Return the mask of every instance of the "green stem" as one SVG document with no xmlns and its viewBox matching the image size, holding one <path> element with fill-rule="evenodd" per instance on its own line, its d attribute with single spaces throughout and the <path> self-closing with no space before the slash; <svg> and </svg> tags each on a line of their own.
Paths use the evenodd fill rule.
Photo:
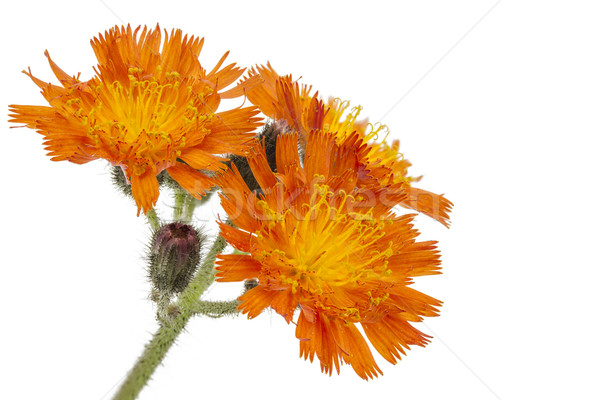
<svg viewBox="0 0 600 400">
<path fill-rule="evenodd" d="M 229 315 L 236 315 L 239 313 L 238 306 L 241 303 L 237 300 L 225 301 L 198 301 L 196 304 L 194 309 L 195 313 L 207 316 L 213 318 L 218 318 Z"/>
<path fill-rule="evenodd" d="M 171 304 L 171 296 L 165 293 L 161 293 L 156 303 L 157 307 L 157 318 L 159 322 L 165 324 L 169 317 L 169 307 Z"/>
<path fill-rule="evenodd" d="M 183 208 L 186 197 L 186 191 L 182 189 L 176 189 L 174 195 L 174 199 L 173 220 L 176 221 L 180 221 L 183 214 Z"/>
<path fill-rule="evenodd" d="M 161 325 L 148 344 L 114 397 L 113 400 L 134 400 L 146 384 L 152 375 L 190 319 L 195 313 L 196 306 L 202 294 L 214 280 L 214 263 L 217 255 L 222 252 L 226 245 L 226 242 L 220 235 L 215 241 L 197 273 L 188 286 L 180 295 L 177 301 L 179 312 L 177 316 Z"/>
<path fill-rule="evenodd" d="M 192 221 L 193 215 L 195 209 L 197 204 L 199 201 L 187 193 L 186 195 L 183 208 L 183 216 L 184 220 L 186 223 L 190 223 Z"/>
<path fill-rule="evenodd" d="M 146 215 L 147 220 L 153 230 L 156 231 L 159 229 L 160 225 L 160 220 L 154 208 L 151 208 Z"/>
</svg>

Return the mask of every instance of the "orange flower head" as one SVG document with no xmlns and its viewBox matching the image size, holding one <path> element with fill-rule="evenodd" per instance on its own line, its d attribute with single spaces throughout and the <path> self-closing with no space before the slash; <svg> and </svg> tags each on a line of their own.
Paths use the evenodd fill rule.
<svg viewBox="0 0 600 400">
<path fill-rule="evenodd" d="M 267 66 L 258 66 L 250 70 L 247 79 L 248 83 L 260 78 L 261 84 L 253 86 L 248 92 L 248 99 L 254 104 L 267 116 L 276 120 L 284 119 L 294 132 L 299 132 L 300 144 L 305 144 L 307 135 L 313 131 L 322 131 L 331 132 L 339 143 L 356 133 L 361 140 L 369 143 L 368 151 L 364 152 L 360 161 L 363 172 L 357 183 L 360 187 L 370 188 L 381 187 L 401 182 L 407 195 L 400 205 L 421 212 L 437 220 L 446 226 L 449 226 L 449 213 L 453 204 L 443 196 L 414 187 L 412 183 L 419 181 L 420 177 L 415 178 L 408 175 L 408 169 L 411 165 L 399 151 L 399 141 L 394 141 L 391 145 L 386 142 L 389 128 L 381 123 L 371 124 L 366 119 L 358 120 L 362 108 L 359 106 L 350 108 L 350 102 L 330 97 L 326 103 L 320 99 L 317 92 L 311 95 L 312 87 L 293 80 L 291 75 L 279 76 L 268 63 Z"/>
<path fill-rule="evenodd" d="M 392 207 L 407 196 L 398 184 L 372 190 L 357 187 L 360 173 L 360 160 L 369 149 L 356 134 L 350 135 L 339 144 L 332 133 L 312 131 L 307 138 L 304 163 L 300 162 L 297 145 L 298 133 L 279 135 L 277 145 L 277 173 L 270 171 L 263 146 L 255 146 L 249 157 L 249 164 L 263 191 L 257 196 L 251 192 L 235 167 L 220 178 L 222 204 L 234 226 L 221 223 L 221 234 L 233 246 L 243 254 L 219 255 L 217 280 L 227 282 L 256 279 L 259 284 L 241 296 L 239 309 L 253 319 L 269 306 L 291 323 L 298 305 L 300 309 L 296 322 L 296 336 L 300 341 L 300 356 L 313 361 L 316 354 L 325 373 L 339 372 L 341 363 L 348 363 L 363 380 L 375 377 L 382 372 L 375 362 L 366 340 L 388 361 L 394 364 L 411 345 L 425 346 L 429 338 L 411 325 L 426 316 L 436 316 L 441 302 L 409 287 L 414 276 L 439 274 L 439 254 L 433 241 L 417 242 L 418 233 L 412 226 L 413 215 L 398 216 L 392 212 Z M 366 339 L 357 328 L 359 324 L 363 329 Z"/>
<path fill-rule="evenodd" d="M 49 106 L 10 105 L 12 122 L 20 123 L 41 133 L 45 139 L 45 146 L 54 161 L 66 160 L 79 164 L 101 158 L 121 167 L 130 182 L 138 210 L 149 211 L 155 204 L 159 194 L 157 174 L 166 169 L 171 177 L 194 196 L 199 197 L 214 184 L 211 175 L 224 168 L 220 154 L 227 153 L 239 154 L 246 150 L 255 129 L 260 123 L 255 106 L 217 112 L 221 99 L 240 97 L 252 81 L 224 90 L 240 77 L 244 70 L 232 64 L 223 67 L 227 52 L 209 73 L 201 65 L 198 59 L 204 40 L 185 35 L 179 30 L 164 33 L 164 40 L 158 25 L 155 29 L 139 28 L 133 30 L 128 27 L 115 27 L 93 39 L 91 44 L 98 61 L 94 77 L 86 81 L 67 74 L 57 66 L 46 52 L 50 66 L 61 85 L 47 83 L 33 76 L 30 71 L 24 71 L 39 87 Z"/>
</svg>

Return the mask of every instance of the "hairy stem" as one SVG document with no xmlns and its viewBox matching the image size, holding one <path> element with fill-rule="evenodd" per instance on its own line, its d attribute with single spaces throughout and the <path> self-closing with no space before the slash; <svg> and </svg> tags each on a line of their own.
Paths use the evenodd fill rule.
<svg viewBox="0 0 600 400">
<path fill-rule="evenodd" d="M 183 207 L 183 221 L 189 224 L 192 220 L 194 212 L 196 206 L 199 201 L 190 195 L 186 195 L 186 196 Z"/>
<path fill-rule="evenodd" d="M 196 303 L 194 310 L 195 313 L 207 316 L 213 318 L 219 318 L 225 316 L 232 315 L 236 315 L 240 312 L 237 307 L 241 303 L 237 300 L 232 300 L 230 301 L 200 301 Z"/>
<path fill-rule="evenodd" d="M 146 215 L 147 220 L 153 230 L 156 231 L 159 229 L 160 225 L 160 220 L 154 208 L 151 208 Z"/>
<path fill-rule="evenodd" d="M 190 319 L 196 312 L 196 307 L 202 294 L 214 280 L 214 264 L 216 257 L 226 247 L 226 241 L 219 235 L 206 256 L 200 268 L 188 286 L 179 296 L 176 303 L 179 308 L 178 315 L 163 322 L 148 344 L 114 397 L 113 400 L 134 400 L 146 384 L 152 375 Z"/>
<path fill-rule="evenodd" d="M 187 195 L 186 191 L 182 189 L 176 189 L 174 193 L 174 199 L 173 220 L 177 221 L 181 220 L 183 213 L 184 202 L 185 202 Z"/>
<path fill-rule="evenodd" d="M 170 295 L 164 293 L 160 293 L 158 299 L 157 303 L 156 301 L 157 309 L 156 316 L 157 314 L 157 320 L 163 324 L 168 321 L 169 315 L 169 307 L 171 303 Z"/>
</svg>

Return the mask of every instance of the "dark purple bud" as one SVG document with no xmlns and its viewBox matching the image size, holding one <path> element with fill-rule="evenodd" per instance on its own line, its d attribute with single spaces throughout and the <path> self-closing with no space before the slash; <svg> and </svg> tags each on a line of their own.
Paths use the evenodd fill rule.
<svg viewBox="0 0 600 400">
<path fill-rule="evenodd" d="M 149 272 L 150 278 L 156 290 L 167 295 L 181 292 L 186 288 L 194 274 L 199 263 L 204 237 L 193 226 L 178 222 L 174 222 L 162 226 L 154 233 L 149 251 Z"/>
</svg>

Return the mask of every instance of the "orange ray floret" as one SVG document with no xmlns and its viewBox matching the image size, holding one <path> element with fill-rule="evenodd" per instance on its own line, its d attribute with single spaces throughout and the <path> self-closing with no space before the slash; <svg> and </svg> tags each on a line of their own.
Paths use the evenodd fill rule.
<svg viewBox="0 0 600 400">
<path fill-rule="evenodd" d="M 412 183 L 421 179 L 408 176 L 408 169 L 411 165 L 399 151 L 399 141 L 395 141 L 390 145 L 384 140 L 387 136 L 387 126 L 380 124 L 369 124 L 367 120 L 357 120 L 362 107 L 355 107 L 349 110 L 349 102 L 331 98 L 326 103 L 320 99 L 317 92 L 312 94 L 312 87 L 293 80 L 291 75 L 279 76 L 269 63 L 265 66 L 258 66 L 249 70 L 248 81 L 260 78 L 262 83 L 249 89 L 247 97 L 251 102 L 259 107 L 264 114 L 275 120 L 285 119 L 292 131 L 298 132 L 302 144 L 306 143 L 306 138 L 312 130 L 332 132 L 336 137 L 338 142 L 345 140 L 348 136 L 356 132 L 360 138 L 369 144 L 368 151 L 363 152 L 359 161 L 363 166 L 362 178 L 357 184 L 362 187 L 369 188 L 397 183 L 402 183 L 408 199 L 400 204 L 403 206 L 421 212 L 437 220 L 446 226 L 449 226 L 449 214 L 453 204 L 443 196 L 413 187 Z"/>
<path fill-rule="evenodd" d="M 300 356 L 312 360 L 317 357 L 325 373 L 339 372 L 341 363 L 350 364 L 357 374 L 365 380 L 382 374 L 369 348 L 367 339 L 388 362 L 395 363 L 411 345 L 425 346 L 429 338 L 411 325 L 424 317 L 437 315 L 441 302 L 409 287 L 414 277 L 441 273 L 439 253 L 434 242 L 417 242 L 418 232 L 412 226 L 413 215 L 397 216 L 382 198 L 395 203 L 405 200 L 407 195 L 398 183 L 375 189 L 371 193 L 375 201 L 364 201 L 367 197 L 364 189 L 357 187 L 360 173 L 358 159 L 366 147 L 355 132 L 338 144 L 335 135 L 325 132 L 312 132 L 307 138 L 304 166 L 299 162 L 297 133 L 279 135 L 277 145 L 277 172 L 272 172 L 267 163 L 264 147 L 256 145 L 249 154 L 249 164 L 262 190 L 259 196 L 249 190 L 235 166 L 219 178 L 221 202 L 234 226 L 221 223 L 221 234 L 235 248 L 245 254 L 221 255 L 217 263 L 217 281 L 227 282 L 257 279 L 258 285 L 241 296 L 239 309 L 253 319 L 269 306 L 284 317 L 288 323 L 294 321 L 294 312 L 300 307 L 296 322 L 296 335 L 300 342 Z M 359 323 L 367 338 L 358 329 Z"/>
<path fill-rule="evenodd" d="M 59 68 L 45 51 L 51 68 L 61 85 L 46 83 L 33 76 L 30 71 L 24 71 L 39 87 L 49 106 L 10 105 L 11 122 L 23 124 L 37 131 L 45 137 L 44 145 L 53 161 L 67 160 L 79 164 L 102 158 L 122 168 L 132 186 L 132 192 L 138 207 L 146 213 L 155 205 L 159 194 L 156 175 L 164 170 L 194 196 L 202 196 L 214 183 L 211 176 L 224 168 L 224 153 L 241 154 L 247 149 L 254 130 L 260 123 L 255 106 L 217 112 L 222 98 L 240 97 L 253 81 L 247 81 L 224 91 L 245 72 L 233 63 L 223 67 L 227 52 L 210 72 L 205 71 L 198 59 L 204 40 L 182 34 L 181 29 L 162 36 L 160 28 L 150 29 L 138 27 L 135 31 L 128 27 L 115 27 L 90 41 L 98 61 L 95 77 L 87 81 L 69 75 Z"/>
</svg>

